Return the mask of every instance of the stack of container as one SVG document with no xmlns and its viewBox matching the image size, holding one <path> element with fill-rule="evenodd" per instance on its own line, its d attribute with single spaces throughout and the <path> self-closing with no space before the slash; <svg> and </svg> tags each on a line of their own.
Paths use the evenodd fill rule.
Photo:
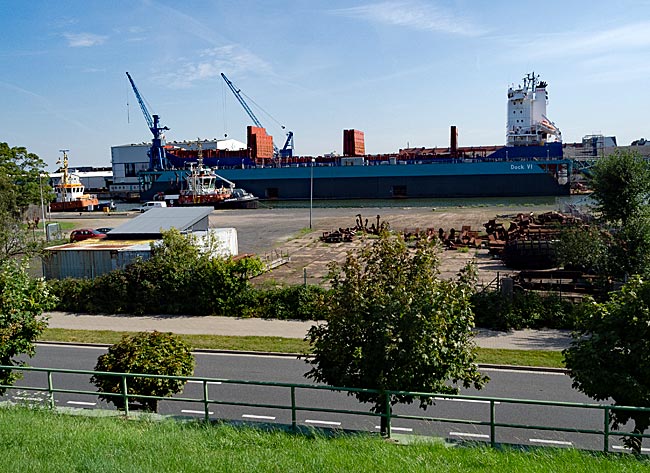
<svg viewBox="0 0 650 473">
<path fill-rule="evenodd" d="M 273 137 L 267 134 L 265 129 L 260 127 L 248 126 L 247 129 L 247 144 L 249 149 L 251 149 L 251 154 L 253 159 L 269 159 L 273 158 Z"/>
<path fill-rule="evenodd" d="M 365 149 L 364 132 L 357 130 L 350 129 L 344 130 L 343 139 L 343 156 L 365 156 Z"/>
</svg>

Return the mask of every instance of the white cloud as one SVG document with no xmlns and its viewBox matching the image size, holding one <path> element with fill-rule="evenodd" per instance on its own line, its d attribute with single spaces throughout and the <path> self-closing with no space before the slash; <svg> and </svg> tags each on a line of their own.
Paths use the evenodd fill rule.
<svg viewBox="0 0 650 473">
<path fill-rule="evenodd" d="M 535 53 L 547 57 L 567 57 L 593 55 L 600 55 L 611 52 L 628 53 L 632 50 L 649 48 L 650 44 L 650 21 L 646 21 L 605 30 L 591 31 L 574 31 L 567 33 L 548 35 L 542 35 L 520 45 L 520 51 L 529 51 L 534 48 Z"/>
<path fill-rule="evenodd" d="M 256 73 L 271 74 L 271 65 L 258 56 L 239 45 L 234 44 L 208 49 L 199 53 L 199 60 L 195 62 L 189 62 L 178 68 L 178 72 L 168 73 L 161 79 L 173 88 L 189 88 L 196 82 L 220 77 L 220 73 L 239 75 L 252 72 Z"/>
<path fill-rule="evenodd" d="M 68 40 L 68 46 L 73 47 L 90 47 L 100 45 L 106 42 L 107 37 L 90 33 L 64 33 L 64 37 Z"/>
<path fill-rule="evenodd" d="M 647 51 L 650 47 L 650 20 L 611 28 L 587 31 L 583 30 L 564 33 L 537 35 L 523 42 L 517 38 L 508 38 L 508 58 L 534 57 L 536 61 L 550 61 L 562 63 L 580 73 L 581 80 L 596 83 L 627 83 L 640 80 L 648 74 L 650 55 Z"/>
<path fill-rule="evenodd" d="M 403 1 L 388 1 L 343 9 L 333 10 L 332 13 L 353 18 L 358 18 L 373 22 L 419 30 L 445 33 L 464 36 L 479 36 L 485 33 L 485 29 L 475 24 L 471 21 L 448 10 L 431 3 L 426 3 L 416 0 L 407 0 Z"/>
</svg>

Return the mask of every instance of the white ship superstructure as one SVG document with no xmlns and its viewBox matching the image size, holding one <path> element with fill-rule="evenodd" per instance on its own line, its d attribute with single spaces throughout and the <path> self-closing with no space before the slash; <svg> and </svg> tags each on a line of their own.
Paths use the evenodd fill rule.
<svg viewBox="0 0 650 473">
<path fill-rule="evenodd" d="M 519 85 L 516 89 L 512 86 L 508 89 L 507 132 L 506 136 L 507 146 L 537 146 L 552 142 L 561 142 L 561 133 L 557 126 L 545 116 L 548 100 L 547 83 L 539 80 L 539 76 L 533 72 L 524 77 L 523 86 Z"/>
</svg>

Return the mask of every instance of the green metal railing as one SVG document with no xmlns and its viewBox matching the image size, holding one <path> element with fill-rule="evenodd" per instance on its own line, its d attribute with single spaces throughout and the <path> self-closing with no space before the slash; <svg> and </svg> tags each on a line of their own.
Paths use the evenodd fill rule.
<svg viewBox="0 0 650 473">
<path fill-rule="evenodd" d="M 121 397 L 124 405 L 123 411 L 125 416 L 129 416 L 129 401 L 149 399 L 177 402 L 189 402 L 203 404 L 204 421 L 210 421 L 210 405 L 221 405 L 291 410 L 291 425 L 294 430 L 298 427 L 297 412 L 317 412 L 334 413 L 381 418 L 385 418 L 385 436 L 391 437 L 392 419 L 399 419 L 480 426 L 489 426 L 489 441 L 492 446 L 496 445 L 497 428 L 505 428 L 599 435 L 603 437 L 603 452 L 610 452 L 610 436 L 622 436 L 642 438 L 650 438 L 650 434 L 640 434 L 610 429 L 611 412 L 619 411 L 650 412 L 650 408 L 550 401 L 417 392 L 403 391 L 380 391 L 372 389 L 351 388 L 306 384 L 240 380 L 200 377 L 189 377 L 63 369 L 0 365 L 0 370 L 27 372 L 41 372 L 47 374 L 47 386 L 17 386 L 0 384 L 0 389 L 4 388 L 18 390 L 43 392 L 47 393 L 48 403 L 52 409 L 55 405 L 55 394 L 59 393 L 114 397 Z M 603 411 L 602 429 L 581 428 L 501 422 L 497 420 L 497 406 L 506 404 L 540 406 Z M 404 396 L 422 399 L 479 401 L 489 404 L 489 420 L 463 419 L 394 413 L 393 399 Z M 318 390 L 334 392 L 378 394 L 384 397 L 384 413 L 335 408 L 307 406 L 299 405 L 296 399 L 296 390 Z M 224 384 L 281 388 L 289 390 L 289 400 L 287 404 L 259 403 L 210 398 L 208 384 Z M 173 397 L 150 396 L 129 392 L 129 380 L 137 378 L 148 378 L 190 381 L 202 384 L 202 396 L 197 398 L 177 396 Z M 68 374 L 84 376 L 100 375 L 120 378 L 121 393 L 100 392 L 80 389 L 58 388 L 54 386 L 53 374 Z"/>
</svg>

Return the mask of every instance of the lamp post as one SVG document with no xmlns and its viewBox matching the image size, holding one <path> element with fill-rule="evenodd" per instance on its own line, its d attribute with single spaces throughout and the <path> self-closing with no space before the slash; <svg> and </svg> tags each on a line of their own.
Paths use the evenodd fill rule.
<svg viewBox="0 0 650 473">
<path fill-rule="evenodd" d="M 313 197 L 313 170 L 315 159 L 311 157 L 310 170 L 310 198 L 309 219 L 309 225 L 310 231 L 312 228 L 312 219 Z"/>
<path fill-rule="evenodd" d="M 46 225 L 45 212 L 44 207 L 43 194 L 42 183 L 41 179 L 42 179 L 40 171 L 39 172 L 39 185 L 40 197 L 41 213 L 43 228 L 44 233 L 47 237 Z"/>
</svg>

